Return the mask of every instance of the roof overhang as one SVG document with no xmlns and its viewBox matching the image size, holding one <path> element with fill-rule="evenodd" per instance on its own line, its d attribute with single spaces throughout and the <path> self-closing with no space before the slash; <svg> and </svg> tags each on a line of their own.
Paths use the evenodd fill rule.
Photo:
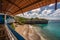
<svg viewBox="0 0 60 40">
<path fill-rule="evenodd" d="M 5 13 L 10 15 L 14 15 L 26 12 L 31 10 L 34 9 L 44 6 L 54 3 L 57 1 L 58 2 L 60 2 L 60 0 L 0 0 L 0 13 Z"/>
</svg>

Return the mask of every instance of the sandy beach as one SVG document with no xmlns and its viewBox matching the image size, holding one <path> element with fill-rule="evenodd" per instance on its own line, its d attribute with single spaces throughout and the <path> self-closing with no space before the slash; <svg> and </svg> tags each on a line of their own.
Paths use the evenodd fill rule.
<svg viewBox="0 0 60 40">
<path fill-rule="evenodd" d="M 44 38 L 43 37 L 40 33 L 39 27 L 34 26 L 32 25 L 26 24 L 22 25 L 14 24 L 16 25 L 15 30 L 17 32 L 25 38 L 25 40 L 47 40 Z"/>
</svg>

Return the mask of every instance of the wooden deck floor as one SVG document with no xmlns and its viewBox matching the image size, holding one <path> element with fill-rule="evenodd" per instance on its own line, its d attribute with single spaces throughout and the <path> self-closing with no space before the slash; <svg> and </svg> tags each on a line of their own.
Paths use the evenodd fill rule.
<svg viewBox="0 0 60 40">
<path fill-rule="evenodd" d="M 0 24 L 0 40 L 10 40 L 8 36 L 8 33 L 7 32 L 4 24 Z"/>
</svg>

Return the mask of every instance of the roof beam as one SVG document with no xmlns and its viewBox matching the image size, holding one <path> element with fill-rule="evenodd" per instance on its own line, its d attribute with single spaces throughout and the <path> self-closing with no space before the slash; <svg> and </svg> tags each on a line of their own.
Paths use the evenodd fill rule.
<svg viewBox="0 0 60 40">
<path fill-rule="evenodd" d="M 9 12 L 12 13 L 12 12 L 4 10 L 5 12 Z"/>
<path fill-rule="evenodd" d="M 15 12 L 14 13 L 18 12 L 19 11 L 32 5 L 41 1 L 42 0 L 37 0 L 37 1 L 26 6 L 22 8 L 21 8 Z"/>
<path fill-rule="evenodd" d="M 8 12 L 13 14 L 15 14 L 9 11 L 3 10 L 1 10 L 5 12 L 5 13 Z"/>
<path fill-rule="evenodd" d="M 18 6 L 14 3 L 9 0 L 5 0 L 12 4 L 19 8 L 21 7 Z"/>
<path fill-rule="evenodd" d="M 0 0 L 0 11 L 2 14 L 2 0 Z"/>
</svg>

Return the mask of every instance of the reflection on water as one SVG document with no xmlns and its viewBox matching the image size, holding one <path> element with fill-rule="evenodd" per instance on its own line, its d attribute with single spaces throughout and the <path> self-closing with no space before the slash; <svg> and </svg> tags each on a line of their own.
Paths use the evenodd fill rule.
<svg viewBox="0 0 60 40">
<path fill-rule="evenodd" d="M 49 39 L 50 38 L 49 40 L 60 40 L 60 20 L 51 20 L 47 22 L 49 23 L 47 24 L 38 24 L 39 28 L 40 26 L 43 31 L 45 36 L 46 35 Z"/>
</svg>

